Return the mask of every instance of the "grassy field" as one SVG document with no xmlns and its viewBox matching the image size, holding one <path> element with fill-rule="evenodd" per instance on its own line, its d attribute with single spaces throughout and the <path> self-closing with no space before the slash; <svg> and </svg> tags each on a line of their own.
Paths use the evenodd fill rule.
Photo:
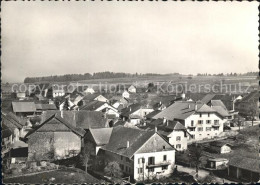
<svg viewBox="0 0 260 185">
<path fill-rule="evenodd" d="M 76 170 L 65 169 L 67 170 L 60 170 L 48 172 L 40 173 L 38 174 L 25 176 L 17 177 L 6 179 L 3 180 L 3 183 L 17 183 L 22 184 L 26 183 L 31 184 L 41 184 L 48 183 L 46 184 L 53 183 L 51 184 L 64 183 L 68 184 L 79 183 L 99 183 L 99 180 L 81 170 L 80 169 L 78 173 Z"/>
</svg>

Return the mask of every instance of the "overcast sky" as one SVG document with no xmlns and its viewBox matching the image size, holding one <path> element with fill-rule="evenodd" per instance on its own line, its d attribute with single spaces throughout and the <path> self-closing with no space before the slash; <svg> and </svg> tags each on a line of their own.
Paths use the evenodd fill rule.
<svg viewBox="0 0 260 185">
<path fill-rule="evenodd" d="M 105 71 L 137 73 L 172 73 L 177 72 L 185 74 L 210 73 L 245 72 L 258 70 L 258 15 L 257 2 L 174 2 L 170 1 L 166 2 L 96 2 L 51 2 L 47 1 L 32 2 L 2 1 L 2 80 L 10 82 L 22 82 L 25 77 L 42 76 L 65 74 L 89 73 Z"/>
</svg>

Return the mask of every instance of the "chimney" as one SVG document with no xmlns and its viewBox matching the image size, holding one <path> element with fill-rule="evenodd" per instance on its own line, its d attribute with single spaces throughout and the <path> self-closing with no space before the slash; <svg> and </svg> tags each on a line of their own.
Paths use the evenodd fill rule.
<svg viewBox="0 0 260 185">
<path fill-rule="evenodd" d="M 188 104 L 188 109 L 190 109 L 190 104 Z"/>
<path fill-rule="evenodd" d="M 162 105 L 162 102 L 160 100 L 159 104 Z"/>
<path fill-rule="evenodd" d="M 64 118 L 63 111 L 62 109 L 61 112 L 61 117 Z"/>
<path fill-rule="evenodd" d="M 155 133 L 157 133 L 157 127 L 155 125 Z"/>
<path fill-rule="evenodd" d="M 127 141 L 127 148 L 129 148 L 130 144 L 129 145 L 129 141 Z"/>
<path fill-rule="evenodd" d="M 131 108 L 130 106 L 130 110 L 131 112 Z"/>
<path fill-rule="evenodd" d="M 123 117 L 123 121 L 125 121 L 125 117 Z"/>
<path fill-rule="evenodd" d="M 167 121 L 165 117 L 163 117 L 163 123 L 166 123 Z"/>
<path fill-rule="evenodd" d="M 166 122 L 167 127 L 169 122 L 167 119 Z"/>
</svg>

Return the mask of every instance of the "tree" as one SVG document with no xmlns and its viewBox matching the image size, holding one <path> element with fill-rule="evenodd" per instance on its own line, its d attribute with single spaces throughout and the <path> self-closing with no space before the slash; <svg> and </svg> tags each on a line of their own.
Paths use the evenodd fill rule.
<svg viewBox="0 0 260 185">
<path fill-rule="evenodd" d="M 242 117 L 238 115 L 236 116 L 235 117 L 232 121 L 232 123 L 233 123 L 235 127 L 236 124 L 239 128 L 239 132 L 240 131 L 240 127 L 242 126 L 244 122 L 244 118 L 242 118 Z"/>
<path fill-rule="evenodd" d="M 118 177 L 118 178 L 122 177 L 123 173 L 122 175 L 122 170 L 119 165 L 116 161 L 112 161 L 114 162 L 109 162 L 105 168 L 104 169 L 105 174 L 106 174 L 111 177 Z"/>
<path fill-rule="evenodd" d="M 81 150 L 80 159 L 80 163 L 83 164 L 81 165 L 85 167 L 85 171 L 87 174 L 87 170 L 90 164 L 91 164 L 90 161 L 91 153 L 93 150 L 93 145 L 90 143 L 88 142 L 84 144 L 84 147 L 82 151 Z"/>
<path fill-rule="evenodd" d="M 188 149 L 189 154 L 191 163 L 193 163 L 195 165 L 196 171 L 196 175 L 198 178 L 198 174 L 199 166 L 201 162 L 202 153 L 203 151 L 201 145 L 200 147 L 197 143 L 195 144 L 190 145 L 190 147 Z"/>
</svg>

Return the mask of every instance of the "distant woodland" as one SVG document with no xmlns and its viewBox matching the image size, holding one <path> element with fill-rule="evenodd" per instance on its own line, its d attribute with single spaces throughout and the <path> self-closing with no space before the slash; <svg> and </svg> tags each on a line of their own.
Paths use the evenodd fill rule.
<svg viewBox="0 0 260 185">
<path fill-rule="evenodd" d="M 105 72 L 96 72 L 98 73 L 89 74 L 91 73 L 79 74 L 72 74 L 60 75 L 41 77 L 27 77 L 24 79 L 24 83 L 46 82 L 58 82 L 77 81 L 95 79 L 100 79 L 119 78 L 127 78 L 145 76 L 155 76 L 174 75 L 179 75 L 178 73 L 166 74 L 162 74 L 148 73 L 144 74 L 136 73 L 135 74 L 125 73 Z"/>
<path fill-rule="evenodd" d="M 80 74 L 71 74 L 59 75 L 40 77 L 27 77 L 24 79 L 24 83 L 46 82 L 58 82 L 77 81 L 95 79 L 101 79 L 120 78 L 128 78 L 139 77 L 154 76 L 158 76 L 177 75 L 181 75 L 178 73 L 163 74 L 149 73 L 144 74 L 138 73 L 132 74 L 128 73 L 124 73 L 120 72 L 120 73 L 111 72 L 105 71 L 107 72 L 99 72 L 91 74 L 90 73 Z M 204 74 L 198 73 L 197 76 L 242 76 L 240 75 L 247 76 L 258 76 L 260 72 L 248 72 L 243 74 L 239 73 L 231 73 L 224 74 L 222 73 L 216 74 L 202 73 Z M 191 77 L 192 75 L 187 75 Z"/>
</svg>

